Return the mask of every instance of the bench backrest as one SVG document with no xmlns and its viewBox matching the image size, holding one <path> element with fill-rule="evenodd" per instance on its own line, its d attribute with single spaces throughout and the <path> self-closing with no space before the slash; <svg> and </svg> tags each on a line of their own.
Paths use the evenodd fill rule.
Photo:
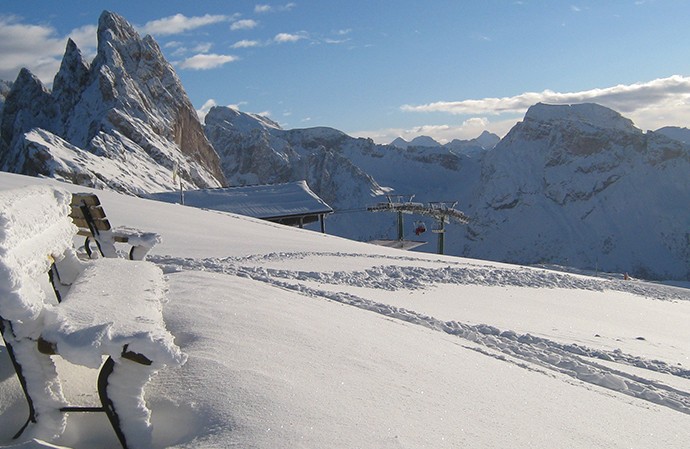
<svg viewBox="0 0 690 449">
<path fill-rule="evenodd" d="M 64 257 L 67 250 L 72 248 L 73 238 L 77 231 L 69 216 L 71 195 L 67 190 L 46 186 L 31 186 L 24 188 L 0 191 L 0 316 L 11 321 L 20 320 L 25 322 L 36 319 L 44 307 L 44 302 L 55 295 L 51 288 L 46 288 L 47 275 L 54 260 L 59 260 Z"/>
<path fill-rule="evenodd" d="M 111 225 L 99 200 L 96 194 L 86 193 L 76 193 L 72 196 L 70 216 L 75 224 L 79 229 L 78 234 L 84 236 L 90 236 L 97 235 L 102 231 L 107 231 L 111 230 Z"/>
</svg>

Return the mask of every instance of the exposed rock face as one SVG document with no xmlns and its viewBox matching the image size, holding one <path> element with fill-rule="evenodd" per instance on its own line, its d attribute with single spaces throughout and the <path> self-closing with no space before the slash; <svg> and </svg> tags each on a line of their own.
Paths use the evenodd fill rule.
<svg viewBox="0 0 690 449">
<path fill-rule="evenodd" d="M 97 171 L 91 175 L 103 180 L 107 186 L 131 193 L 175 188 L 171 173 L 174 164 L 179 163 L 180 174 L 187 188 L 221 186 L 225 181 L 217 155 L 205 136 L 195 111 L 171 65 L 166 61 L 155 41 L 149 36 L 142 38 L 121 16 L 105 11 L 99 19 L 97 56 L 90 65 L 84 61 L 74 41 L 68 40 L 64 57 L 50 93 L 27 69 L 22 71 L 6 99 L 0 135 L 0 160 L 3 170 L 35 175 L 55 176 L 50 167 L 63 165 L 64 159 L 52 164 L 19 165 L 34 159 L 20 153 L 26 149 L 24 134 L 36 128 L 43 130 L 38 133 L 51 142 L 45 132 L 51 133 L 69 145 L 61 148 L 79 148 L 101 158 L 103 166 L 91 165 L 80 170 Z M 44 152 L 42 159 L 61 158 Z M 151 173 L 160 173 L 161 166 L 166 175 L 153 177 Z M 121 169 L 127 166 L 135 169 L 122 174 Z M 69 180 L 85 179 L 83 174 Z"/>
</svg>

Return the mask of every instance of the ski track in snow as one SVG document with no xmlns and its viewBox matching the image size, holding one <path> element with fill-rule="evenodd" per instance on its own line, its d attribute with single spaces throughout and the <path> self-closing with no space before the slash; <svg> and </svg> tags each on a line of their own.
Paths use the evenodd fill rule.
<svg viewBox="0 0 690 449">
<path fill-rule="evenodd" d="M 563 374 L 579 380 L 690 414 L 690 393 L 623 371 L 597 363 L 598 359 L 690 379 L 690 370 L 661 361 L 646 359 L 616 350 L 610 351 L 593 349 L 582 345 L 559 343 L 545 338 L 503 330 L 487 324 L 472 325 L 456 321 L 445 321 L 413 311 L 370 300 L 348 293 L 317 289 L 299 282 L 316 282 L 332 285 L 344 285 L 391 290 L 427 288 L 436 283 L 578 289 L 596 291 L 613 290 L 666 300 L 690 300 L 690 294 L 684 290 L 656 284 L 581 277 L 562 273 L 524 268 L 511 269 L 444 261 L 436 261 L 405 256 L 390 256 L 336 253 L 274 253 L 266 255 L 236 258 L 190 259 L 151 255 L 148 259 L 158 264 L 168 273 L 185 270 L 208 271 L 248 278 L 315 298 L 322 298 L 374 312 L 395 319 L 459 337 L 479 345 L 468 348 L 504 360 L 509 357 L 522 368 L 532 368 L 524 362 Z M 367 258 L 391 262 L 360 271 L 321 272 L 265 268 L 256 264 L 317 257 L 321 256 Z M 403 265 L 404 262 L 439 264 L 438 268 Z"/>
</svg>

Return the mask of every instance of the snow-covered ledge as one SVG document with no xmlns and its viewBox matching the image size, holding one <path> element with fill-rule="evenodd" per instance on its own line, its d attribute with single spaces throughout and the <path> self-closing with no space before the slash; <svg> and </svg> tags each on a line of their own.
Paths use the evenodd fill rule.
<svg viewBox="0 0 690 449">
<path fill-rule="evenodd" d="M 44 186 L 33 186 L 25 188 L 0 192 L 0 315 L 3 321 L 3 336 L 25 378 L 27 398 L 35 409 L 35 424 L 29 427 L 26 436 L 47 439 L 55 438 L 64 431 L 65 421 L 60 409 L 66 405 L 53 362 L 45 353 L 55 352 L 70 362 L 94 368 L 101 367 L 104 355 L 110 358 L 103 386 L 99 385 L 99 393 L 105 393 L 104 409 L 110 401 L 115 412 L 109 416 L 122 443 L 130 448 L 149 447 L 151 443 L 150 413 L 144 400 L 144 385 L 163 366 L 179 366 L 187 360 L 175 343 L 172 335 L 166 330 L 161 311 L 161 303 L 165 298 L 164 276 L 158 267 L 148 262 L 106 258 L 86 262 L 78 260 L 72 246 L 76 228 L 69 217 L 71 193 L 61 189 Z M 53 271 L 52 281 L 63 300 L 59 304 L 48 277 L 53 261 L 58 271 Z"/>
</svg>

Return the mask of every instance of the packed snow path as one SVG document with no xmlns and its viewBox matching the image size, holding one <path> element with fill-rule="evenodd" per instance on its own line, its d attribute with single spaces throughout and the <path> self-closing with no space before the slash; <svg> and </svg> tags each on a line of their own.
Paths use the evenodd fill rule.
<svg viewBox="0 0 690 449">
<path fill-rule="evenodd" d="M 466 347 L 531 370 L 547 369 L 586 382 L 690 414 L 690 398 L 689 383 L 680 388 L 672 387 L 650 376 L 643 377 L 630 367 L 690 380 L 690 370 L 659 360 L 652 360 L 615 350 L 594 349 L 577 343 L 563 344 L 549 339 L 502 329 L 486 324 L 470 324 L 454 320 L 442 320 L 425 314 L 379 302 L 336 289 L 343 286 L 372 288 L 390 291 L 427 289 L 440 284 L 450 284 L 572 289 L 599 291 L 620 291 L 651 298 L 672 301 L 690 301 L 690 294 L 687 290 L 656 284 L 587 277 L 530 268 L 498 268 L 494 266 L 462 262 L 436 261 L 406 256 L 390 256 L 336 253 L 275 253 L 267 255 L 236 258 L 187 259 L 162 256 L 151 257 L 168 272 L 187 270 L 209 271 L 248 278 L 315 298 L 322 298 L 374 312 L 389 317 L 459 337 L 467 341 Z M 337 257 L 346 268 L 349 259 L 359 261 L 356 270 L 331 272 L 302 271 L 298 269 L 300 260 L 315 259 Z M 361 270 L 361 260 L 371 261 L 370 267 Z"/>
</svg>

